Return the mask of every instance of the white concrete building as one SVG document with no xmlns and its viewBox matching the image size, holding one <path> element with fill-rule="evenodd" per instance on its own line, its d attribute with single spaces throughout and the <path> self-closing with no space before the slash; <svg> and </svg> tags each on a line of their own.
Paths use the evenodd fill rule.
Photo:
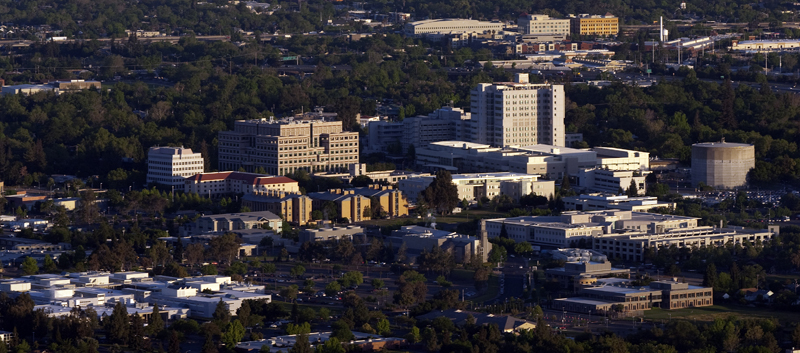
<svg viewBox="0 0 800 353">
<path fill-rule="evenodd" d="M 367 137 L 367 151 L 372 152 L 385 152 L 392 144 L 402 146 L 403 151 L 408 151 L 410 145 L 418 148 L 433 142 L 456 140 L 471 141 L 476 139 L 475 121 L 471 120 L 471 114 L 459 108 L 443 107 L 425 116 L 406 117 L 402 122 L 390 122 L 384 121 L 370 122 Z"/>
<path fill-rule="evenodd" d="M 565 95 L 563 85 L 541 84 L 530 84 L 528 74 L 516 74 L 515 82 L 489 84 L 482 83 L 472 90 L 470 99 L 472 117 L 476 122 L 477 139 L 472 141 L 499 147 L 513 145 L 545 144 L 557 146 L 565 146 L 564 116 L 565 112 L 564 103 Z"/>
<path fill-rule="evenodd" d="M 519 32 L 524 35 L 538 35 L 545 34 L 568 35 L 570 32 L 570 19 L 560 19 L 550 18 L 548 15 L 538 14 L 520 16 L 517 21 Z"/>
<path fill-rule="evenodd" d="M 734 51 L 759 52 L 784 51 L 796 51 L 800 50 L 800 40 L 796 39 L 773 39 L 769 40 L 751 40 L 743 41 L 733 40 L 729 50 Z"/>
<path fill-rule="evenodd" d="M 204 157 L 199 153 L 194 153 L 191 149 L 180 147 L 151 147 L 148 153 L 148 166 L 147 183 L 156 183 L 172 187 L 176 190 L 184 190 L 185 179 L 200 173 L 204 172 Z"/>
<path fill-rule="evenodd" d="M 526 241 L 534 245 L 553 248 L 573 247 L 581 243 L 612 258 L 635 261 L 643 261 L 645 253 L 648 249 L 657 250 L 675 245 L 679 248 L 688 247 L 723 246 L 728 243 L 743 244 L 746 240 L 752 243 L 769 241 L 780 232 L 778 226 L 770 226 L 768 230 L 757 230 L 741 228 L 721 228 L 697 225 L 699 218 L 616 210 L 602 211 L 568 211 L 559 216 L 517 217 L 486 220 L 486 232 L 490 238 L 499 236 L 502 228 L 505 227 L 509 237 L 517 242 Z"/>
<path fill-rule="evenodd" d="M 629 197 L 626 195 L 619 195 L 594 193 L 595 194 L 582 194 L 578 196 L 570 196 L 562 198 L 566 210 L 576 210 L 580 211 L 614 209 L 624 210 L 638 212 L 647 212 L 656 208 L 665 208 L 672 209 L 676 206 L 674 202 L 661 202 L 655 197 L 643 196 L 645 197 Z"/>
<path fill-rule="evenodd" d="M 499 195 L 507 195 L 516 201 L 522 196 L 532 194 L 547 197 L 555 194 L 555 182 L 551 180 L 539 180 L 539 175 L 501 172 L 497 173 L 452 174 L 453 185 L 457 185 L 459 200 L 475 201 L 485 197 L 492 199 Z M 410 199 L 416 199 L 420 193 L 433 182 L 436 176 L 424 176 L 398 181 L 398 188 Z"/>
<path fill-rule="evenodd" d="M 647 171 L 642 172 L 638 171 L 608 170 L 597 168 L 586 168 L 580 170 L 577 177 L 577 181 L 573 187 L 577 189 L 592 192 L 599 192 L 619 194 L 620 189 L 625 194 L 631 186 L 631 181 L 633 181 L 637 187 L 637 195 L 644 195 L 646 191 L 646 182 L 645 184 L 646 175 L 651 172 Z"/>
<path fill-rule="evenodd" d="M 405 34 L 411 36 L 418 36 L 435 33 L 475 33 L 498 32 L 502 31 L 505 26 L 502 22 L 492 22 L 467 19 L 432 19 L 419 21 L 409 23 L 405 25 Z"/>
</svg>

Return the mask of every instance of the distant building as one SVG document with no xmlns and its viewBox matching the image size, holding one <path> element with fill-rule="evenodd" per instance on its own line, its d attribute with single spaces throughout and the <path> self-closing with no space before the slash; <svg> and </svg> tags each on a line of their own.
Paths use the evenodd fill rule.
<svg viewBox="0 0 800 353">
<path fill-rule="evenodd" d="M 235 230 L 265 228 L 263 226 L 268 226 L 276 232 L 282 232 L 282 219 L 274 213 L 265 211 L 255 212 L 236 213 L 208 215 L 201 217 L 196 221 L 197 229 L 200 233 L 215 232 L 222 232 Z"/>
<path fill-rule="evenodd" d="M 57 95 L 74 91 L 84 90 L 93 88 L 99 90 L 101 87 L 101 82 L 97 81 L 72 80 L 68 81 L 56 81 L 40 84 L 27 84 L 6 86 L 2 86 L 2 95 L 13 94 L 31 95 L 41 92 L 52 92 Z"/>
<path fill-rule="evenodd" d="M 383 170 L 368 172 L 367 169 L 367 165 L 362 163 L 349 164 L 347 173 L 317 173 L 314 175 L 329 178 L 336 178 L 340 180 L 344 183 L 351 183 L 354 178 L 362 175 L 369 177 L 374 183 L 389 184 L 395 184 L 401 180 L 407 179 L 413 177 L 431 175 L 427 173 L 410 172 L 403 170 Z"/>
<path fill-rule="evenodd" d="M 732 51 L 759 52 L 788 51 L 797 51 L 800 47 L 800 40 L 796 39 L 772 39 L 770 40 L 751 40 L 743 41 L 733 40 L 732 45 L 728 48 Z"/>
<path fill-rule="evenodd" d="M 409 36 L 421 36 L 426 34 L 439 33 L 472 33 L 499 32 L 503 30 L 505 26 L 502 22 L 491 22 L 466 19 L 431 19 L 407 23 L 405 26 L 405 34 Z"/>
<path fill-rule="evenodd" d="M 606 261 L 597 262 L 593 261 L 584 261 L 572 261 L 565 263 L 565 267 L 546 269 L 545 274 L 547 280 L 559 281 L 563 288 L 575 289 L 596 284 L 598 278 L 610 277 L 625 278 L 630 278 L 630 270 L 626 268 L 613 268 L 610 262 Z"/>
<path fill-rule="evenodd" d="M 627 193 L 632 181 L 636 187 L 636 195 L 644 195 L 646 191 L 646 182 L 645 184 L 646 175 L 650 173 L 649 171 L 640 171 L 608 170 L 596 168 L 586 168 L 580 170 L 577 177 L 577 181 L 573 187 L 579 190 L 583 190 L 591 192 L 600 192 L 618 194 L 620 190 Z"/>
<path fill-rule="evenodd" d="M 371 201 L 369 197 L 357 194 L 351 189 L 333 189 L 326 192 L 307 193 L 312 200 L 314 210 L 322 210 L 324 219 L 333 219 L 335 215 L 327 214 L 328 210 L 336 210 L 339 218 L 346 219 L 350 222 L 359 222 L 371 219 L 371 212 L 365 212 L 365 210 L 370 210 Z M 332 204 L 334 208 L 329 208 L 328 204 Z"/>
<path fill-rule="evenodd" d="M 452 182 L 458 189 L 458 200 L 476 201 L 484 197 L 491 199 L 500 195 L 507 195 L 516 201 L 522 196 L 532 194 L 549 197 L 555 194 L 555 182 L 551 180 L 539 180 L 539 176 L 534 174 L 508 173 L 497 173 L 452 174 Z M 435 180 L 435 176 L 422 176 L 399 181 L 399 187 L 411 200 L 416 200 L 419 193 L 425 189 Z"/>
<path fill-rule="evenodd" d="M 754 145 L 741 143 L 726 143 L 724 139 L 720 142 L 697 143 L 692 145 L 692 185 L 697 186 L 701 181 L 709 186 L 720 189 L 732 189 L 746 186 L 748 172 L 755 167 L 755 150 Z"/>
<path fill-rule="evenodd" d="M 550 308 L 574 312 L 587 313 L 601 315 L 618 312 L 617 306 L 621 308 L 621 313 L 646 311 L 658 307 L 666 310 L 709 306 L 713 305 L 713 288 L 695 286 L 675 281 L 658 281 L 652 282 L 647 286 L 633 286 L 630 280 L 614 278 L 606 278 L 598 281 L 600 285 L 581 288 L 578 297 L 554 299 Z"/>
<path fill-rule="evenodd" d="M 180 147 L 150 147 L 148 154 L 148 165 L 147 182 L 161 184 L 166 186 L 170 186 L 176 190 L 184 190 L 185 182 L 187 178 L 204 172 L 204 159 L 201 153 L 194 153 L 191 149 Z"/>
<path fill-rule="evenodd" d="M 594 194 L 582 194 L 578 196 L 570 196 L 562 198 L 565 209 L 570 210 L 586 211 L 593 210 L 617 209 L 638 212 L 647 212 L 656 208 L 662 208 L 673 209 L 676 203 L 670 202 L 661 202 L 655 197 L 629 197 L 626 195 L 613 195 L 596 193 Z"/>
<path fill-rule="evenodd" d="M 531 15 L 523 15 L 518 18 L 517 23 L 520 33 L 524 35 L 534 35 L 545 34 L 568 35 L 570 32 L 570 19 L 559 19 L 551 18 L 547 15 L 539 14 L 533 14 Z"/>
<path fill-rule="evenodd" d="M 614 210 L 602 211 L 567 211 L 558 216 L 527 216 L 487 220 L 487 233 L 490 238 L 499 236 L 504 226 L 509 238 L 519 242 L 526 241 L 534 245 L 553 248 L 575 247 L 578 243 L 584 243 L 587 247 L 603 253 L 609 257 L 629 261 L 644 261 L 644 254 L 649 249 L 657 250 L 675 245 L 679 248 L 712 246 L 719 247 L 729 243 L 742 244 L 746 241 L 752 242 L 772 240 L 779 232 L 779 226 L 770 226 L 768 230 L 756 230 L 741 228 L 722 228 L 698 225 L 698 218 L 681 216 Z"/>
<path fill-rule="evenodd" d="M 310 242 L 314 242 L 338 240 L 353 240 L 354 237 L 364 234 L 364 230 L 361 226 L 349 225 L 348 226 L 332 227 L 322 227 L 314 229 L 312 228 L 302 230 L 299 235 L 299 243 Z"/>
<path fill-rule="evenodd" d="M 289 178 L 281 176 L 269 176 L 260 174 L 228 171 L 229 172 L 222 172 L 202 173 L 191 176 L 185 180 L 185 192 L 199 194 L 200 196 L 217 197 L 230 194 L 245 194 L 260 193 L 274 190 L 292 193 L 299 193 L 299 189 L 298 182 Z"/>
<path fill-rule="evenodd" d="M 571 29 L 573 33 L 592 36 L 616 36 L 619 31 L 619 18 L 616 17 L 610 14 L 602 15 L 595 15 L 581 14 L 581 15 L 571 17 Z"/>
<path fill-rule="evenodd" d="M 391 245 L 393 249 L 398 249 L 405 244 L 407 251 L 406 255 L 411 263 L 415 262 L 416 257 L 424 251 L 430 251 L 433 247 L 452 252 L 454 258 L 457 263 L 464 263 L 477 256 L 484 262 L 488 261 L 488 254 L 491 250 L 492 244 L 488 242 L 488 238 L 484 239 L 480 237 L 471 237 L 467 235 L 463 235 L 453 232 L 440 230 L 419 226 L 402 226 L 401 229 L 393 231 L 391 236 L 386 238 L 386 243 Z"/>
<path fill-rule="evenodd" d="M 281 216 L 288 222 L 301 226 L 305 225 L 311 221 L 311 213 L 313 209 L 312 201 L 309 197 L 296 192 L 274 191 L 268 191 L 244 195 L 242 198 L 242 206 L 247 207 L 252 211 L 268 211 Z"/>
<path fill-rule="evenodd" d="M 219 133 L 219 170 L 236 170 L 240 168 L 253 172 L 260 168 L 272 175 L 285 175 L 301 169 L 311 173 L 323 171 L 345 171 L 350 163 L 358 163 L 359 155 L 359 140 L 357 132 L 343 131 L 342 121 L 326 121 L 325 118 L 312 120 L 296 120 L 289 118 L 278 120 L 272 118 L 257 120 L 239 120 L 234 123 L 234 131 L 223 131 Z"/>
<path fill-rule="evenodd" d="M 410 146 L 418 148 L 433 142 L 453 140 L 471 141 L 477 138 L 474 123 L 469 112 L 465 112 L 460 108 L 444 107 L 424 116 L 407 117 L 401 122 L 394 122 L 382 121 L 370 122 L 367 137 L 367 147 L 370 152 L 386 152 L 393 146 L 401 146 L 403 152 L 409 151 Z"/>
</svg>

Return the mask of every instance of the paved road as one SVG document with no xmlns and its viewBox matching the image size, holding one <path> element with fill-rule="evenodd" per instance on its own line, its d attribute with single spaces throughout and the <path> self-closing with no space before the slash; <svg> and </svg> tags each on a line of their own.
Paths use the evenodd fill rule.
<svg viewBox="0 0 800 353">
<path fill-rule="evenodd" d="M 681 76 L 668 76 L 652 75 L 628 73 L 615 73 L 614 76 L 622 81 L 629 83 L 638 83 L 650 81 L 656 82 L 660 80 L 666 80 L 670 81 L 675 80 L 682 80 L 685 78 Z M 769 82 L 769 85 L 773 91 L 800 94 L 800 88 L 793 84 Z M 732 81 L 732 86 L 735 88 L 742 84 L 744 84 L 756 89 L 760 89 L 761 83 L 749 82 Z M 697 78 L 700 80 L 706 82 L 713 82 L 719 84 L 724 83 L 724 80 L 717 79 Z"/>
</svg>

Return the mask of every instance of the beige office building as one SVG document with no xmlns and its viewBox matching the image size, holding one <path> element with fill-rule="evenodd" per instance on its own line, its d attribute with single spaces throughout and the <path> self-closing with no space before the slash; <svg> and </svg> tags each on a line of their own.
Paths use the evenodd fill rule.
<svg viewBox="0 0 800 353">
<path fill-rule="evenodd" d="M 224 131 L 219 133 L 219 170 L 236 170 L 240 167 L 251 173 L 261 167 L 267 174 L 284 175 L 302 169 L 309 172 L 328 171 L 346 171 L 349 164 L 359 162 L 359 137 L 357 132 L 342 131 L 342 121 L 308 120 L 294 120 L 290 118 L 277 120 L 271 118 L 256 120 L 239 120 L 235 122 L 233 131 Z"/>
</svg>

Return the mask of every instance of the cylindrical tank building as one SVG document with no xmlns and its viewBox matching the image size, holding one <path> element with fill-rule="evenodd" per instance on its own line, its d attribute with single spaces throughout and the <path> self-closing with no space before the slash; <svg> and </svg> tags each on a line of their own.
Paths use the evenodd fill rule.
<svg viewBox="0 0 800 353">
<path fill-rule="evenodd" d="M 732 189 L 746 186 L 748 173 L 755 165 L 754 146 L 750 144 L 738 143 L 726 143 L 723 138 L 721 142 L 711 142 L 692 144 L 691 164 L 692 185 L 696 186 L 701 182 L 718 189 Z"/>
</svg>

